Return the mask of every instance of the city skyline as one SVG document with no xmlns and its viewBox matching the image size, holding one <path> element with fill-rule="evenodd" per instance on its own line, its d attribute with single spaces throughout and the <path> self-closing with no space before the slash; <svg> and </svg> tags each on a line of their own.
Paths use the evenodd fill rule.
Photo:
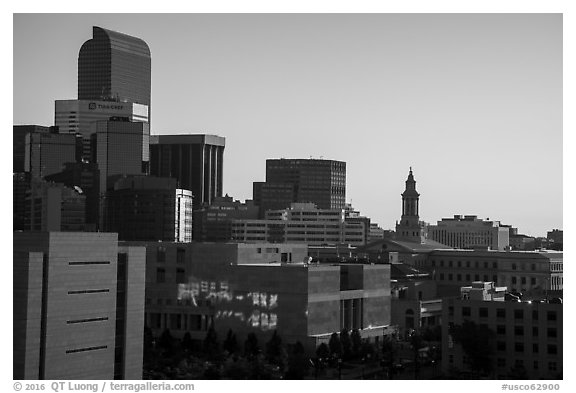
<svg viewBox="0 0 576 393">
<path fill-rule="evenodd" d="M 421 198 L 420 218 L 431 223 L 456 214 L 475 215 L 518 227 L 520 233 L 544 237 L 547 231 L 562 227 L 562 14 L 338 14 L 244 14 L 52 15 L 16 14 L 14 18 L 14 124 L 54 125 L 54 100 L 76 98 L 78 47 L 91 36 L 93 25 L 142 38 L 149 45 L 152 59 L 152 134 L 199 133 L 217 134 L 227 139 L 224 167 L 224 192 L 240 200 L 252 199 L 252 181 L 264 181 L 266 158 L 322 158 L 347 162 L 347 202 L 384 228 L 393 228 L 401 213 L 401 194 L 409 166 L 413 168 Z M 32 60 L 50 58 L 50 63 Z"/>
</svg>

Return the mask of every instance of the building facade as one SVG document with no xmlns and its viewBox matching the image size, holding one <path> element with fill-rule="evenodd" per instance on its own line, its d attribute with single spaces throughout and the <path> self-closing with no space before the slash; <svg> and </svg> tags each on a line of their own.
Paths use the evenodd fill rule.
<svg viewBox="0 0 576 393">
<path fill-rule="evenodd" d="M 105 218 L 104 225 L 105 231 L 117 232 L 120 240 L 129 240 L 191 242 L 192 238 L 192 191 L 176 188 L 176 179 L 141 176 L 129 176 L 118 179 L 114 184 L 114 188 L 107 191 L 105 199 Z"/>
<path fill-rule="evenodd" d="M 39 133 L 45 134 L 50 133 L 50 127 L 37 125 L 13 125 L 13 173 L 20 173 L 25 171 L 26 141 L 26 135 L 30 133 L 40 134 Z"/>
<path fill-rule="evenodd" d="M 13 378 L 30 380 L 119 379 L 142 379 L 142 372 L 144 309 L 145 251 L 142 247 L 118 247 L 117 234 L 101 233 L 14 232 L 13 339 Z"/>
<path fill-rule="evenodd" d="M 281 210 L 270 210 L 265 213 L 265 219 L 261 220 L 254 219 L 250 220 L 232 220 L 232 236 L 234 241 L 243 242 L 301 243 L 310 245 L 347 244 L 357 246 L 366 244 L 369 228 L 369 223 L 356 217 L 348 218 L 344 209 L 318 209 L 311 203 L 293 203 L 290 208 Z"/>
<path fill-rule="evenodd" d="M 345 208 L 346 184 L 346 163 L 341 161 L 317 159 L 267 159 L 266 164 L 266 183 L 258 182 L 254 184 L 254 201 L 261 209 L 262 217 L 266 210 L 288 208 L 292 202 L 313 203 L 322 209 L 341 209 Z M 291 191 L 291 194 L 286 194 L 286 191 Z"/>
<path fill-rule="evenodd" d="M 493 368 L 491 377 L 499 379 L 562 379 L 563 361 L 563 315 L 561 303 L 542 301 L 506 301 L 502 293 L 497 296 L 504 288 L 496 289 L 492 283 L 476 282 L 464 292 L 460 298 L 452 299 L 444 299 L 443 309 L 442 342 L 442 370 L 448 373 L 451 369 L 470 370 L 470 366 L 461 344 L 455 341 L 451 330 L 451 326 L 460 326 L 467 320 L 486 327 L 492 332 L 492 337 L 484 344 L 491 349 L 491 363 Z"/>
<path fill-rule="evenodd" d="M 114 99 L 121 102 L 127 102 L 141 104 L 150 107 L 151 99 L 151 59 L 149 46 L 142 40 L 128 35 L 94 26 L 93 31 L 93 37 L 85 42 L 80 49 L 78 57 L 78 100 L 99 100 Z"/>
<path fill-rule="evenodd" d="M 193 339 L 202 340 L 212 323 L 219 336 L 224 336 L 230 328 L 242 342 L 250 332 L 257 334 L 259 341 L 264 342 L 276 330 L 285 343 L 301 342 L 312 354 L 320 342 L 328 342 L 330 335 L 343 329 L 359 329 L 364 338 L 377 340 L 389 326 L 390 306 L 389 265 L 324 265 L 303 263 L 307 258 L 307 247 L 293 244 L 266 244 L 202 243 L 180 244 L 163 242 L 146 244 L 147 252 L 146 323 L 157 336 L 166 328 L 176 337 L 181 337 L 188 331 Z M 130 242 L 126 244 L 142 244 Z"/>
<path fill-rule="evenodd" d="M 130 175 L 147 175 L 149 168 L 149 153 L 150 127 L 148 123 L 136 122 L 130 122 L 126 117 L 114 120 L 94 122 L 96 132 L 91 136 L 93 148 L 93 162 L 97 162 L 100 173 L 100 183 L 99 188 L 101 193 L 112 187 L 117 176 Z"/>
<path fill-rule="evenodd" d="M 211 204 L 204 204 L 201 209 L 195 211 L 193 215 L 193 237 L 195 241 L 206 242 L 206 241 L 215 242 L 227 242 L 232 240 L 232 220 L 237 219 L 258 219 L 258 208 L 252 202 L 248 200 L 242 203 L 227 195 L 223 197 L 216 197 Z"/>
<path fill-rule="evenodd" d="M 464 249 L 475 248 L 486 248 L 498 250 L 504 250 L 510 245 L 509 236 L 510 231 L 509 227 L 501 225 L 499 221 L 493 221 L 478 219 L 477 216 L 470 215 L 466 216 L 459 215 L 455 215 L 454 218 L 444 218 L 435 225 L 429 226 L 428 235 L 431 239 L 452 247 Z"/>
<path fill-rule="evenodd" d="M 191 190 L 194 197 L 194 210 L 199 209 L 204 202 L 209 204 L 217 197 L 221 197 L 223 188 L 223 157 L 225 145 L 225 138 L 213 135 L 193 134 L 184 134 L 180 135 L 155 135 L 150 138 L 150 174 L 159 177 L 171 177 L 177 180 L 179 188 Z"/>
<path fill-rule="evenodd" d="M 30 172 L 33 178 L 41 179 L 49 175 L 60 172 L 64 167 L 64 163 L 71 163 L 76 161 L 78 141 L 75 135 L 64 134 L 49 132 L 51 133 L 40 133 L 32 132 L 25 135 L 25 143 L 24 172 Z"/>
</svg>

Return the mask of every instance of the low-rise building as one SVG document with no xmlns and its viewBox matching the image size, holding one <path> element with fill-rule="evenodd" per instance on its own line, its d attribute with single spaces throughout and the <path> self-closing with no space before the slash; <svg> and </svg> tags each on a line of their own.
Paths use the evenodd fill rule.
<svg viewBox="0 0 576 393">
<path fill-rule="evenodd" d="M 428 237 L 433 240 L 452 247 L 464 249 L 485 248 L 500 250 L 505 250 L 509 245 L 509 227 L 501 225 L 499 221 L 482 220 L 473 215 L 454 215 L 454 218 L 444 218 L 435 225 L 428 226 Z"/>
<path fill-rule="evenodd" d="M 267 340 L 275 329 L 286 343 L 300 342 L 312 353 L 321 342 L 328 342 L 330 335 L 345 328 L 358 329 L 363 337 L 377 341 L 390 326 L 390 265 L 346 264 L 310 264 L 306 246 L 295 244 L 199 243 L 183 244 L 163 242 L 146 243 L 126 242 L 147 246 L 146 322 L 156 336 L 168 328 L 174 337 L 181 337 L 188 331 L 193 339 L 202 340 L 211 323 L 222 338 L 231 328 L 241 341 L 251 332 L 256 333 L 261 341 Z"/>
<path fill-rule="evenodd" d="M 490 360 L 493 369 L 491 377 L 501 379 L 515 379 L 519 378 L 536 379 L 562 379 L 563 361 L 563 317 L 561 300 L 555 301 L 531 301 L 505 300 L 505 288 L 496 288 L 492 282 L 474 282 L 471 287 L 462 290 L 460 298 L 444 299 L 443 307 L 442 344 L 442 370 L 447 373 L 455 369 L 463 371 L 478 371 L 471 369 L 468 355 L 463 351 L 461 343 L 454 339 L 452 328 L 462 325 L 465 320 L 487 328 L 491 331 L 491 336 L 485 344 L 489 348 Z"/>
</svg>

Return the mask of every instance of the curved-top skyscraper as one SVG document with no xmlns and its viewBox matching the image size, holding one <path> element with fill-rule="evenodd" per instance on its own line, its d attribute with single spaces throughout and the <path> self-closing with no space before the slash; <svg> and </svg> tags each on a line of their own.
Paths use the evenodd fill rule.
<svg viewBox="0 0 576 393">
<path fill-rule="evenodd" d="M 78 59 L 78 100 L 115 100 L 136 103 L 150 106 L 151 88 L 151 57 L 148 45 L 142 39 L 94 26 L 93 31 L 93 38 L 85 42 L 80 49 Z"/>
</svg>

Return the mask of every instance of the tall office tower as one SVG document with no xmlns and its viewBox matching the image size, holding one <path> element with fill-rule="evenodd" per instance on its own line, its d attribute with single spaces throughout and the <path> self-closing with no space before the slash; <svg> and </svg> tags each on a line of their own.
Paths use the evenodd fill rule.
<svg viewBox="0 0 576 393">
<path fill-rule="evenodd" d="M 86 212 L 85 219 L 86 225 L 85 230 L 92 231 L 98 229 L 99 217 L 99 205 L 100 197 L 99 186 L 100 182 L 98 165 L 95 163 L 78 162 L 74 163 L 66 163 L 62 171 L 58 173 L 44 177 L 46 181 L 54 182 L 63 184 L 68 187 L 76 189 L 86 197 Z"/>
<path fill-rule="evenodd" d="M 187 242 L 192 242 L 192 192 L 176 188 L 176 179 L 144 176 L 127 176 L 116 181 L 113 190 L 108 190 L 106 195 L 105 218 L 104 230 L 110 232 L 117 232 L 120 240 L 166 241 Z"/>
<path fill-rule="evenodd" d="M 80 49 L 78 59 L 78 100 L 102 100 L 115 99 L 122 102 L 138 103 L 150 107 L 151 95 L 151 57 L 148 45 L 141 39 L 113 31 L 93 26 L 93 38 L 85 42 Z"/>
<path fill-rule="evenodd" d="M 35 125 L 13 125 L 13 173 L 24 172 L 25 164 L 26 139 L 26 135 L 30 133 L 38 134 L 42 133 L 46 134 L 50 132 L 50 127 Z"/>
<path fill-rule="evenodd" d="M 416 191 L 416 184 L 411 167 L 405 185 L 405 190 L 402 194 L 402 214 L 400 223 L 396 222 L 396 236 L 397 240 L 402 240 L 410 242 L 424 243 L 425 237 L 423 224 L 419 219 L 419 198 L 420 194 Z"/>
<path fill-rule="evenodd" d="M 148 173 L 149 161 L 149 148 L 150 128 L 149 123 L 131 122 L 126 118 L 114 118 L 108 121 L 99 121 L 95 123 L 95 133 L 91 135 L 93 162 L 97 162 L 100 173 L 100 182 L 99 189 L 101 194 L 105 193 L 107 189 L 113 187 L 115 179 L 110 179 L 111 176 L 120 175 L 143 175 Z"/>
<path fill-rule="evenodd" d="M 142 379 L 144 309 L 144 298 L 146 252 L 144 247 L 119 246 L 116 233 L 15 232 L 13 236 L 13 378 L 30 380 L 121 379 Z"/>
<path fill-rule="evenodd" d="M 86 197 L 77 189 L 67 187 L 62 184 L 48 182 L 36 179 L 31 179 L 30 188 L 26 190 L 25 203 L 24 230 L 33 231 L 84 231 L 85 227 L 86 203 Z"/>
<path fill-rule="evenodd" d="M 266 183 L 254 183 L 254 200 L 256 204 L 260 203 L 261 216 L 266 210 L 288 208 L 292 202 L 315 203 L 319 209 L 343 209 L 345 205 L 346 183 L 346 163 L 341 161 L 317 159 L 268 159 L 266 163 Z M 291 194 L 287 193 L 291 190 Z"/>
<path fill-rule="evenodd" d="M 30 173 L 24 172 L 19 172 L 17 173 L 13 173 L 13 231 L 25 230 L 25 225 L 27 213 L 26 196 L 27 191 L 30 189 L 31 183 L 31 178 Z"/>
<path fill-rule="evenodd" d="M 65 163 L 76 162 L 77 152 L 77 139 L 75 135 L 54 133 L 38 133 L 32 132 L 25 135 L 24 172 L 30 172 L 33 178 L 42 178 L 49 175 L 60 172 L 63 168 Z"/>
<path fill-rule="evenodd" d="M 203 203 L 211 203 L 215 197 L 221 197 L 223 186 L 223 156 L 225 145 L 225 138 L 216 135 L 194 134 L 184 134 L 180 135 L 155 135 L 150 138 L 150 174 L 159 177 L 172 177 L 177 180 L 179 188 L 191 190 L 194 198 L 194 210 L 200 208 Z"/>
<path fill-rule="evenodd" d="M 81 155 L 84 160 L 90 160 L 90 136 L 96 131 L 94 122 L 108 120 L 113 117 L 124 117 L 133 122 L 138 122 L 149 123 L 148 106 L 136 103 L 115 101 L 79 100 L 55 100 L 55 125 L 59 128 L 59 132 L 65 134 L 75 134 L 81 136 L 83 140 Z"/>
</svg>

